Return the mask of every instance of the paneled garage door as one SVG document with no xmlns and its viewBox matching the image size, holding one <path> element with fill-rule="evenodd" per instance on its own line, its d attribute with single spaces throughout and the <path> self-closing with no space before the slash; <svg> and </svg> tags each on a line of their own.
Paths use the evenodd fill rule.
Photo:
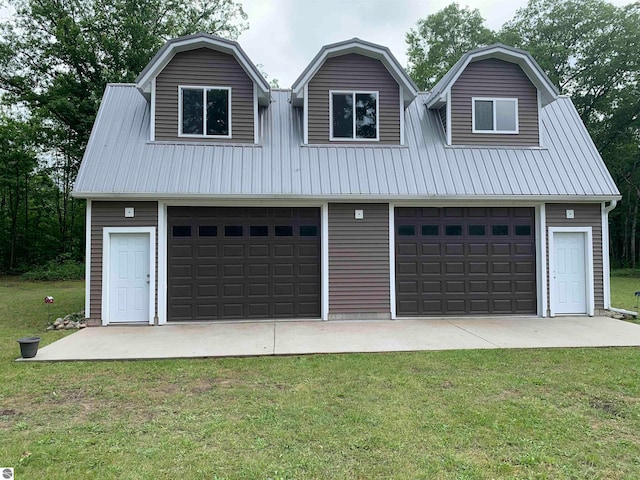
<svg viewBox="0 0 640 480">
<path fill-rule="evenodd" d="M 395 208 L 396 275 L 397 316 L 512 314 L 536 314 L 535 224 L 534 208 Z"/>
<path fill-rule="evenodd" d="M 320 318 L 320 209 L 314 208 L 168 207 L 168 321 L 215 320 L 259 318 Z"/>
</svg>

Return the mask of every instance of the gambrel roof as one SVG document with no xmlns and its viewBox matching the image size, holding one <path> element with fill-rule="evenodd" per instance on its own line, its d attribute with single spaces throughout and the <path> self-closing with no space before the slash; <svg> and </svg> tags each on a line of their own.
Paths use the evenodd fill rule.
<svg viewBox="0 0 640 480">
<path fill-rule="evenodd" d="M 268 105 L 270 86 L 260 72 L 237 42 L 225 39 L 206 33 L 199 33 L 169 40 L 162 47 L 136 79 L 135 83 L 140 91 L 148 98 L 151 93 L 153 80 L 166 66 L 177 53 L 202 48 L 211 48 L 227 54 L 233 55 L 238 62 L 257 87 L 258 100 L 261 105 Z"/>
<path fill-rule="evenodd" d="M 541 109 L 543 147 L 491 147 L 447 146 L 440 118 L 425 106 L 431 94 L 419 94 L 405 112 L 405 145 L 302 145 L 302 111 L 290 103 L 292 92 L 280 90 L 271 91 L 271 105 L 260 112 L 261 131 L 258 145 L 175 142 L 150 142 L 150 105 L 135 85 L 111 84 L 106 89 L 75 185 L 74 195 L 83 198 L 159 198 L 317 199 L 348 201 L 372 200 L 495 201 L 602 201 L 620 198 L 617 188 L 570 99 L 561 96 Z"/>
<path fill-rule="evenodd" d="M 446 102 L 445 96 L 470 62 L 493 58 L 518 64 L 532 83 L 538 89 L 542 106 L 549 104 L 558 97 L 559 92 L 538 64 L 528 52 L 499 43 L 472 50 L 464 54 L 432 89 L 427 101 L 429 108 L 437 108 Z"/>
<path fill-rule="evenodd" d="M 418 88 L 402 67 L 390 50 L 386 47 L 356 38 L 323 46 L 311 62 L 294 83 L 291 89 L 292 93 L 291 98 L 294 105 L 301 106 L 304 93 L 304 88 L 319 70 L 328 58 L 354 53 L 372 58 L 380 61 L 402 89 L 403 101 L 405 108 L 415 99 L 418 93 Z"/>
</svg>

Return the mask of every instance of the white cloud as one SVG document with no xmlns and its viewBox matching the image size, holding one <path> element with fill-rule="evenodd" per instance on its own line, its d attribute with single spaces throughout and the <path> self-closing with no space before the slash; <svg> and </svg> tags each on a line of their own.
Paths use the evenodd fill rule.
<svg viewBox="0 0 640 480">
<path fill-rule="evenodd" d="M 407 63 L 405 35 L 421 19 L 442 9 L 451 2 L 446 0 L 240 0 L 249 18 L 250 29 L 237 39 L 254 63 L 262 64 L 269 77 L 278 79 L 282 88 L 289 88 L 322 46 L 355 37 L 388 47 L 404 67 Z M 526 5 L 527 0 L 460 0 L 459 4 L 479 9 L 489 28 L 496 30 L 515 15 L 516 10 Z M 615 5 L 629 4 L 632 0 L 612 0 Z"/>
</svg>

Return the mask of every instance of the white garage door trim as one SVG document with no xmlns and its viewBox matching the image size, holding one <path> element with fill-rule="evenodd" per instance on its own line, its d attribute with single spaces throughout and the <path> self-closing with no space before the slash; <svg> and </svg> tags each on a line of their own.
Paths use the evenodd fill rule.
<svg viewBox="0 0 640 480">
<path fill-rule="evenodd" d="M 593 316 L 595 311 L 594 288 L 593 255 L 593 250 L 592 227 L 549 227 L 549 247 L 548 251 L 549 257 L 549 283 L 550 313 L 551 317 L 555 317 L 558 306 L 557 285 L 555 275 L 557 260 L 555 257 L 556 252 L 555 247 L 555 233 L 582 233 L 585 242 L 584 247 L 585 254 L 584 259 L 585 264 L 587 312 L 588 316 Z"/>
<path fill-rule="evenodd" d="M 111 321 L 110 304 L 111 256 L 111 246 L 112 234 L 138 234 L 140 233 L 148 235 L 149 249 L 148 267 L 149 275 L 148 324 L 153 325 L 155 313 L 155 239 L 156 227 L 103 227 L 102 282 L 102 325 L 106 326 L 112 323 L 123 323 Z"/>
</svg>

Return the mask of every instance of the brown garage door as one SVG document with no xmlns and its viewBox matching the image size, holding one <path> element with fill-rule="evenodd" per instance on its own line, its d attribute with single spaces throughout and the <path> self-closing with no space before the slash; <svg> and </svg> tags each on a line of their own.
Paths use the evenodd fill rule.
<svg viewBox="0 0 640 480">
<path fill-rule="evenodd" d="M 533 208 L 395 208 L 396 271 L 396 307 L 398 316 L 510 314 L 531 314 L 536 312 L 535 239 Z"/>
<path fill-rule="evenodd" d="M 318 208 L 274 208 L 168 207 L 168 321 L 244 319 L 249 318 L 277 318 L 320 317 L 320 213 Z"/>
</svg>

